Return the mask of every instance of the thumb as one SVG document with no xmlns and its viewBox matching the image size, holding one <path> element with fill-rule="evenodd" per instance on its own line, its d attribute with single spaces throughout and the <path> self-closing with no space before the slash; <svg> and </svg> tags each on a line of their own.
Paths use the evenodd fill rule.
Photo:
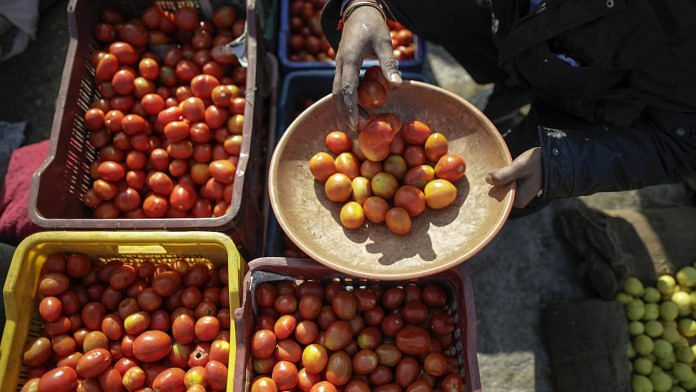
<svg viewBox="0 0 696 392">
<path fill-rule="evenodd" d="M 486 182 L 490 184 L 495 186 L 499 186 L 506 185 L 516 180 L 524 177 L 523 172 L 523 167 L 518 161 L 514 161 L 513 163 L 509 165 L 491 172 L 486 176 Z"/>
<path fill-rule="evenodd" d="M 376 44 L 374 50 L 378 58 L 383 75 L 388 82 L 394 87 L 399 87 L 402 83 L 401 75 L 398 69 L 397 63 L 394 57 L 390 37 L 387 33 L 386 38 L 380 38 Z"/>
</svg>

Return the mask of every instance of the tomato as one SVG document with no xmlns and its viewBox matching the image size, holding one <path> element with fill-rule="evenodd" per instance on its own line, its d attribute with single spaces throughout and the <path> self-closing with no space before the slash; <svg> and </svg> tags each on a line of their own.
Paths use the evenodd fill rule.
<svg viewBox="0 0 696 392">
<path fill-rule="evenodd" d="M 235 178 L 236 172 L 236 168 L 235 164 L 227 160 L 215 160 L 209 164 L 209 172 L 214 179 L 218 182 L 224 184 L 229 184 L 233 183 Z"/>
<path fill-rule="evenodd" d="M 328 325 L 326 329 L 326 338 L 325 347 L 332 351 L 342 350 L 350 344 L 353 334 L 351 325 L 349 322 L 342 320 L 337 320 Z"/>
<path fill-rule="evenodd" d="M 185 59 L 180 61 L 176 65 L 175 72 L 176 76 L 179 80 L 188 82 L 192 80 L 195 76 L 201 73 L 200 67 L 192 61 Z"/>
<path fill-rule="evenodd" d="M 135 281 L 137 277 L 137 273 L 135 267 L 131 265 L 123 264 L 115 268 L 109 278 L 109 282 L 111 286 L 115 289 L 119 290 L 125 288 L 130 285 Z"/>
<path fill-rule="evenodd" d="M 125 318 L 123 323 L 126 334 L 132 334 L 136 335 L 143 332 L 149 327 L 151 319 L 149 313 L 141 311 L 134 313 Z"/>
<path fill-rule="evenodd" d="M 219 321 L 216 317 L 212 316 L 203 316 L 196 321 L 194 330 L 196 337 L 199 341 L 212 341 L 218 334 L 220 330 L 220 325 Z"/>
<path fill-rule="evenodd" d="M 96 78 L 98 79 L 111 81 L 114 75 L 118 70 L 119 62 L 116 56 L 110 53 L 102 56 L 98 63 L 96 67 L 95 74 Z"/>
<path fill-rule="evenodd" d="M 319 297 L 312 295 L 305 295 L 300 299 L 299 306 L 299 311 L 302 318 L 306 320 L 312 320 L 316 318 L 320 314 L 322 306 L 322 301 Z"/>
<path fill-rule="evenodd" d="M 292 335 L 297 325 L 297 320 L 294 316 L 290 315 L 283 315 L 277 320 L 274 326 L 274 333 L 278 339 L 285 339 Z"/>
<path fill-rule="evenodd" d="M 104 349 L 109 349 L 109 341 L 107 336 L 103 332 L 99 331 L 90 331 L 84 338 L 82 343 L 83 351 L 86 352 L 99 348 Z"/>
<path fill-rule="evenodd" d="M 350 139 L 345 132 L 337 131 L 333 131 L 328 134 L 325 139 L 326 146 L 328 147 L 329 151 L 335 154 L 339 154 L 350 151 L 352 147 L 352 143 Z"/>
<path fill-rule="evenodd" d="M 421 324 L 427 321 L 428 315 L 428 307 L 421 302 L 414 302 L 416 301 L 406 303 L 401 310 L 401 314 L 403 318 L 407 323 L 416 324 Z"/>
<path fill-rule="evenodd" d="M 79 295 L 73 291 L 67 291 L 60 295 L 59 299 L 61 303 L 62 307 L 62 312 L 67 315 L 71 315 L 80 312 L 82 305 Z"/>
<path fill-rule="evenodd" d="M 291 390 L 296 386 L 297 382 L 297 376 L 298 374 L 297 369 L 293 363 L 286 361 L 278 361 L 274 366 L 272 373 L 272 378 L 275 383 L 280 390 Z"/>
<path fill-rule="evenodd" d="M 143 210 L 146 215 L 151 218 L 159 218 L 164 216 L 168 208 L 169 208 L 167 199 L 157 195 L 152 194 L 146 197 L 143 204 Z"/>
<path fill-rule="evenodd" d="M 410 168 L 403 178 L 403 183 L 406 185 L 413 185 L 421 189 L 423 189 L 427 183 L 433 180 L 435 176 L 434 170 L 431 166 L 427 165 L 421 165 Z"/>
<path fill-rule="evenodd" d="M 213 23 L 217 29 L 227 29 L 231 28 L 237 18 L 237 11 L 233 6 L 229 5 L 224 5 L 226 6 L 221 6 L 216 9 L 213 14 Z"/>
<path fill-rule="evenodd" d="M 239 156 L 242 148 L 243 138 L 241 135 L 233 135 L 224 140 L 224 145 L 225 151 L 229 154 L 233 156 Z"/>
<path fill-rule="evenodd" d="M 192 123 L 197 122 L 204 120 L 205 114 L 205 105 L 201 99 L 197 97 L 190 97 L 183 101 L 179 104 L 179 108 L 183 114 L 184 118 Z"/>
<path fill-rule="evenodd" d="M 166 357 L 171 349 L 171 340 L 168 334 L 161 331 L 153 330 L 155 331 L 147 331 L 139 335 L 133 343 L 133 353 L 136 358 L 137 359 L 143 362 L 154 362 Z"/>
<path fill-rule="evenodd" d="M 328 154 L 323 152 L 319 152 L 313 156 L 310 160 L 310 170 L 314 178 L 322 183 L 327 181 L 327 179 L 337 172 L 337 170 L 334 159 Z"/>
<path fill-rule="evenodd" d="M 84 117 L 84 124 L 87 129 L 92 130 L 97 130 L 103 126 L 104 126 L 105 116 L 104 112 L 100 109 L 96 108 L 93 108 L 86 111 Z"/>
<path fill-rule="evenodd" d="M 298 343 L 291 339 L 286 339 L 278 341 L 274 354 L 275 358 L 280 361 L 299 362 L 301 358 L 303 352 Z"/>
<path fill-rule="evenodd" d="M 435 209 L 445 208 L 446 207 L 453 203 L 457 196 L 457 188 L 449 181 L 442 179 L 437 179 L 429 182 L 425 187 L 425 196 L 428 207 Z"/>
<path fill-rule="evenodd" d="M 267 377 L 258 377 L 253 383 L 251 387 L 251 392 L 277 392 L 278 389 L 275 383 L 271 378 Z"/>
<path fill-rule="evenodd" d="M 312 321 L 308 320 L 304 320 L 297 324 L 295 331 L 295 339 L 302 344 L 309 344 L 315 341 L 319 333 L 317 325 Z"/>
<path fill-rule="evenodd" d="M 426 161 L 425 152 L 422 146 L 408 146 L 405 150 L 403 155 L 408 168 L 412 168 L 417 166 L 424 165 Z"/>
<path fill-rule="evenodd" d="M 325 184 L 325 193 L 328 199 L 334 202 L 342 202 L 347 201 L 350 196 L 352 192 L 352 183 L 350 178 L 344 174 L 339 173 L 335 173 L 328 178 Z"/>
<path fill-rule="evenodd" d="M 434 334 L 439 335 L 445 335 L 449 334 L 453 332 L 455 328 L 455 322 L 453 317 L 445 313 L 443 313 L 435 316 L 431 319 L 430 324 L 431 329 Z"/>
<path fill-rule="evenodd" d="M 227 128 L 230 133 L 235 135 L 239 135 L 243 134 L 245 118 L 243 114 L 236 114 L 231 116 L 227 122 Z"/>
<path fill-rule="evenodd" d="M 406 387 L 416 381 L 420 373 L 420 368 L 418 362 L 414 358 L 410 357 L 403 357 L 399 362 L 396 368 L 395 373 L 395 381 L 402 387 Z"/>
<path fill-rule="evenodd" d="M 392 370 L 387 367 L 380 365 L 369 375 L 369 379 L 373 386 L 385 385 L 393 381 L 393 377 Z"/>
<path fill-rule="evenodd" d="M 392 175 L 400 181 L 401 181 L 403 177 L 407 170 L 406 162 L 401 156 L 393 155 L 387 158 L 383 163 L 384 171 Z"/>
<path fill-rule="evenodd" d="M 200 20 L 197 11 L 192 8 L 188 7 L 180 7 L 176 12 L 174 18 L 174 22 L 177 28 L 181 30 L 189 32 L 195 30 L 199 26 Z"/>
<path fill-rule="evenodd" d="M 371 180 L 371 185 L 372 193 L 376 196 L 380 197 L 387 201 L 391 200 L 394 196 L 396 192 L 398 187 L 398 183 L 395 177 L 388 173 L 384 172 L 380 172 L 375 175 Z"/>
<path fill-rule="evenodd" d="M 124 330 L 123 330 L 121 318 L 117 315 L 111 314 L 105 317 L 102 321 L 101 328 L 102 332 L 107 336 L 107 338 L 113 341 L 119 340 L 122 338 Z"/>
<path fill-rule="evenodd" d="M 253 337 L 251 345 L 252 349 L 252 353 L 255 358 L 263 359 L 268 358 L 272 356 L 274 352 L 276 343 L 276 338 L 272 331 L 268 330 L 257 330 Z"/>
<path fill-rule="evenodd" d="M 400 207 L 396 207 L 389 210 L 386 215 L 386 222 L 389 229 L 395 234 L 404 235 L 410 232 L 411 228 L 411 221 L 410 216 L 407 211 Z"/>
<path fill-rule="evenodd" d="M 105 23 L 99 23 L 95 28 L 94 34 L 97 40 L 103 42 L 108 43 L 113 42 L 116 36 L 116 32 L 112 24 Z"/>
<path fill-rule="evenodd" d="M 349 152 L 344 152 L 337 156 L 334 162 L 335 162 L 336 171 L 345 175 L 352 179 L 356 178 L 359 174 L 359 162 L 353 154 Z"/>
<path fill-rule="evenodd" d="M 38 392 L 69 392 L 74 390 L 77 386 L 77 373 L 72 367 L 63 366 L 50 370 L 40 377 L 38 384 Z"/>
<path fill-rule="evenodd" d="M 357 202 L 352 201 L 345 204 L 342 208 L 340 212 L 340 219 L 341 223 L 345 228 L 350 229 L 357 229 L 361 227 L 364 223 L 364 213 L 361 205 Z"/>
<path fill-rule="evenodd" d="M 435 132 L 429 135 L 425 143 L 425 153 L 428 160 L 434 162 L 438 162 L 438 160 L 448 152 L 448 142 L 446 138 L 443 134 Z"/>
<path fill-rule="evenodd" d="M 196 97 L 203 98 L 210 98 L 213 89 L 220 84 L 218 79 L 211 75 L 201 74 L 196 76 L 191 79 L 191 89 L 193 93 Z"/>
<path fill-rule="evenodd" d="M 466 165 L 462 157 L 456 154 L 448 153 L 450 154 L 445 154 L 440 157 L 435 167 L 435 175 L 439 178 L 447 180 L 451 182 L 455 182 L 462 178 L 465 174 L 466 169 Z"/>
<path fill-rule="evenodd" d="M 175 317 L 172 325 L 172 329 L 174 340 L 179 343 L 183 344 L 187 344 L 193 342 L 195 338 L 195 321 L 190 315 L 182 314 Z"/>
<path fill-rule="evenodd" d="M 189 286 L 184 289 L 181 294 L 181 298 L 182 304 L 188 308 L 192 309 L 196 307 L 203 299 L 202 293 L 197 287 L 193 286 Z"/>
<path fill-rule="evenodd" d="M 359 331 L 357 338 L 357 344 L 360 349 L 366 349 L 373 350 L 381 344 L 383 339 L 382 334 L 378 328 L 374 327 L 368 327 Z"/>
<path fill-rule="evenodd" d="M 169 330 L 171 324 L 170 317 L 168 313 L 162 310 L 157 310 L 152 313 L 151 317 L 150 328 L 158 330 L 165 331 L 165 332 Z"/>
<path fill-rule="evenodd" d="M 123 374 L 122 383 L 125 388 L 129 391 L 133 391 L 137 390 L 145 385 L 146 379 L 146 375 L 144 370 L 139 367 L 135 366 L 130 368 Z"/>
<path fill-rule="evenodd" d="M 84 323 L 87 327 L 93 330 L 97 330 L 100 329 L 102 320 L 106 315 L 106 309 L 103 304 L 96 302 L 90 302 L 83 307 L 81 315 Z"/>
<path fill-rule="evenodd" d="M 29 366 L 40 366 L 49 359 L 52 353 L 52 347 L 51 343 L 49 339 L 45 337 L 39 337 L 30 344 L 23 354 L 23 362 Z"/>
<path fill-rule="evenodd" d="M 138 47 L 143 47 L 147 44 L 148 40 L 148 34 L 147 30 L 144 26 L 140 24 L 130 23 L 126 23 L 117 30 L 119 37 L 125 41 L 130 43 Z"/>
<path fill-rule="evenodd" d="M 402 354 L 396 346 L 392 344 L 381 344 L 374 350 L 378 354 L 379 364 L 385 366 L 390 367 L 394 367 L 401 360 Z"/>
<path fill-rule="evenodd" d="M 306 369 L 301 369 L 298 373 L 297 387 L 303 391 L 309 391 L 313 386 L 321 381 L 321 377 L 320 375 L 308 372 Z"/>
<path fill-rule="evenodd" d="M 370 179 L 379 172 L 383 171 L 381 162 L 377 162 L 366 160 L 360 165 L 360 176 L 365 178 Z"/>
<path fill-rule="evenodd" d="M 378 108 L 386 102 L 387 96 L 387 91 L 379 82 L 370 80 L 363 80 L 363 81 L 358 88 L 358 99 L 360 104 L 364 107 L 370 109 Z"/>
<path fill-rule="evenodd" d="M 395 205 L 402 208 L 408 212 L 409 216 L 416 217 L 425 211 L 426 205 L 425 195 L 420 189 L 412 185 L 404 185 L 397 190 L 394 200 Z"/>
<path fill-rule="evenodd" d="M 116 162 L 108 161 L 100 163 L 97 169 L 97 172 L 101 179 L 106 181 L 115 182 L 121 180 L 125 175 L 125 171 L 124 167 L 120 164 Z"/>
<path fill-rule="evenodd" d="M 160 373 L 154 380 L 152 384 L 153 389 L 159 391 L 180 391 L 182 392 L 186 390 L 184 383 L 185 371 L 179 368 L 169 368 Z"/>
<path fill-rule="evenodd" d="M 282 314 L 292 314 L 297 310 L 298 302 L 295 296 L 291 294 L 284 294 L 279 296 L 275 299 L 274 306 L 275 310 Z"/>
<path fill-rule="evenodd" d="M 374 149 L 381 147 L 386 147 L 388 148 L 394 135 L 393 128 L 389 122 L 377 119 L 368 123 L 359 135 L 359 139 L 360 145 L 364 152 L 366 152 L 365 148 Z"/>
<path fill-rule="evenodd" d="M 209 362 L 210 358 L 210 351 L 211 345 L 208 343 L 199 343 L 194 349 L 189 356 L 188 360 L 188 364 L 190 367 L 199 366 L 205 366 Z"/>
<path fill-rule="evenodd" d="M 194 350 L 192 346 L 187 344 L 183 344 L 176 342 L 172 344 L 172 348 L 167 357 L 170 364 L 174 366 L 184 368 L 188 367 L 188 362 L 190 357 Z"/>
<path fill-rule="evenodd" d="M 66 265 L 67 261 L 64 255 L 60 253 L 54 253 L 47 256 L 42 267 L 42 273 L 54 272 L 59 273 L 66 273 Z"/>
<path fill-rule="evenodd" d="M 44 297 L 41 301 L 39 305 L 39 313 L 43 320 L 50 322 L 57 320 L 61 316 L 62 310 L 62 303 L 58 298 L 54 297 Z"/>
<path fill-rule="evenodd" d="M 255 374 L 271 374 L 273 367 L 277 361 L 274 357 L 264 359 L 259 359 L 253 358 L 253 366 Z"/>
<path fill-rule="evenodd" d="M 86 352 L 77 363 L 76 371 L 81 377 L 90 378 L 94 378 L 106 370 L 111 364 L 111 355 L 109 351 L 102 348 L 98 348 Z"/>
<path fill-rule="evenodd" d="M 207 199 L 214 201 L 221 200 L 223 197 L 224 185 L 218 182 L 212 177 L 201 189 L 201 196 Z"/>
<path fill-rule="evenodd" d="M 347 320 L 351 320 L 356 317 L 357 307 L 357 301 L 353 294 L 349 292 L 345 291 L 339 291 L 331 300 L 332 307 L 335 313 L 340 319 Z"/>
<path fill-rule="evenodd" d="M 70 284 L 69 280 L 64 274 L 60 273 L 45 273 L 42 277 L 39 283 L 38 291 L 45 296 L 55 296 L 59 295 L 67 290 Z"/>
<path fill-rule="evenodd" d="M 354 355 L 352 361 L 352 368 L 354 373 L 358 375 L 364 375 L 368 374 L 377 368 L 378 364 L 378 356 L 374 351 L 370 350 L 361 350 Z"/>
<path fill-rule="evenodd" d="M 425 124 L 419 121 L 415 120 L 403 124 L 402 131 L 401 133 L 404 140 L 408 143 L 421 146 L 424 145 L 428 138 L 432 133 L 431 129 Z"/>
<path fill-rule="evenodd" d="M 59 360 L 56 364 L 57 367 L 66 366 L 70 367 L 74 369 L 76 368 L 77 364 L 83 355 L 82 353 L 78 352 L 73 352 L 73 353 L 66 356 Z"/>
<path fill-rule="evenodd" d="M 159 295 L 164 296 L 170 296 L 174 294 L 180 288 L 181 284 L 181 278 L 179 274 L 173 271 L 164 271 L 156 274 L 152 282 L 152 286 Z"/>
<path fill-rule="evenodd" d="M 388 204 L 385 200 L 380 197 L 376 196 L 369 196 L 364 202 L 363 209 L 365 217 L 371 222 L 375 223 L 379 223 L 383 222 L 386 218 L 386 214 L 389 208 Z"/>
<path fill-rule="evenodd" d="M 313 385 L 311 389 L 310 388 L 310 392 L 337 392 L 337 388 L 330 382 L 326 381 L 322 381 Z"/>
<path fill-rule="evenodd" d="M 217 361 L 223 363 L 223 364 L 228 362 L 230 350 L 230 343 L 222 340 L 215 340 L 211 346 L 210 353 L 210 361 Z"/>
<path fill-rule="evenodd" d="M 326 374 L 325 376 L 328 381 L 335 385 L 343 385 L 349 382 L 352 374 L 352 362 L 349 355 L 344 351 L 339 351 L 332 354 L 329 358 L 326 367 Z"/>
<path fill-rule="evenodd" d="M 440 386 L 443 392 L 464 392 L 464 383 L 461 377 L 457 374 L 451 373 L 445 377 L 442 381 Z"/>
</svg>

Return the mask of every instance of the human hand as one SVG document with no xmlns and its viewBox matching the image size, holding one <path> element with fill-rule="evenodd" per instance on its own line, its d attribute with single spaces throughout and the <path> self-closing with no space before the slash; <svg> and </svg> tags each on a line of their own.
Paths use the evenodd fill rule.
<svg viewBox="0 0 696 392">
<path fill-rule="evenodd" d="M 517 182 L 516 197 L 514 203 L 514 207 L 519 208 L 524 208 L 534 199 L 542 188 L 543 180 L 542 153 L 540 147 L 535 147 L 526 151 L 520 155 L 509 165 L 493 171 L 486 176 L 486 182 L 495 186 L 501 186 L 508 185 L 515 181 Z"/>
<path fill-rule="evenodd" d="M 359 72 L 364 58 L 370 55 L 376 55 L 385 79 L 393 86 L 400 86 L 402 81 L 393 52 L 389 30 L 379 10 L 369 6 L 361 6 L 353 11 L 345 23 L 341 40 L 336 57 L 336 72 L 334 80 L 332 94 L 337 105 L 343 121 L 351 130 L 355 130 L 358 123 L 358 104 L 357 89 L 359 82 Z"/>
</svg>

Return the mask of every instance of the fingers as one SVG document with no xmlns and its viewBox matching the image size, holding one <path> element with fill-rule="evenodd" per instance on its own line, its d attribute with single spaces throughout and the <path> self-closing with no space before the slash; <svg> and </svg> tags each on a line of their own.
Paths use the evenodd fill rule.
<svg viewBox="0 0 696 392">
<path fill-rule="evenodd" d="M 535 181 L 532 179 L 517 180 L 517 187 L 515 200 L 513 206 L 516 208 L 523 208 L 527 206 L 533 200 L 537 197 L 537 193 L 539 192 L 540 186 L 535 185 Z"/>
<path fill-rule="evenodd" d="M 333 81 L 332 92 L 333 99 L 339 114 L 341 123 L 348 123 L 348 117 L 346 116 L 345 109 L 343 104 L 343 100 L 340 93 L 340 89 L 342 82 L 342 61 L 340 55 L 336 57 L 335 64 L 335 76 Z"/>
<path fill-rule="evenodd" d="M 344 116 L 347 120 L 347 126 L 352 130 L 356 129 L 358 122 L 358 104 L 357 89 L 359 82 L 359 78 L 360 60 L 356 61 L 345 61 L 348 59 L 344 59 L 342 63 L 342 77 L 339 89 L 339 98 L 342 104 L 344 112 Z"/>
<path fill-rule="evenodd" d="M 542 187 L 543 177 L 543 172 L 541 162 L 541 152 L 540 148 L 536 147 L 526 151 L 515 159 L 511 164 L 502 168 L 493 171 L 486 176 L 486 182 L 495 186 L 504 186 L 516 181 L 517 188 L 514 207 L 519 208 L 524 208 L 536 197 Z"/>
<path fill-rule="evenodd" d="M 382 72 L 385 77 L 393 87 L 399 87 L 402 83 L 402 79 L 398 67 L 397 62 L 393 54 L 393 50 L 389 34 L 386 31 L 385 34 L 380 34 L 375 40 L 373 49 L 379 60 Z"/>
<path fill-rule="evenodd" d="M 502 168 L 495 170 L 488 174 L 485 180 L 488 183 L 495 186 L 501 186 L 509 184 L 518 179 L 522 178 L 524 175 L 524 167 L 518 159 L 517 159 L 511 164 Z"/>
</svg>

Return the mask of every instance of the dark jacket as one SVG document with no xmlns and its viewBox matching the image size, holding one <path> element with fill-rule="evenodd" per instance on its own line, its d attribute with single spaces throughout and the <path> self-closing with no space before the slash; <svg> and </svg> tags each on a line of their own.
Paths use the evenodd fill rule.
<svg viewBox="0 0 696 392">
<path fill-rule="evenodd" d="M 574 119 L 563 124 L 546 124 L 542 118 L 538 128 L 544 168 L 544 197 L 549 199 L 585 195 L 597 192 L 633 189 L 655 184 L 680 181 L 696 172 L 696 1 L 680 0 L 551 0 L 533 13 L 526 12 L 529 1 L 493 0 L 492 10 L 498 22 L 494 40 L 498 53 L 498 66 L 515 81 L 532 89 L 535 101 Z M 335 46 L 340 36 L 336 30 L 340 1 L 330 0 L 324 11 L 323 24 L 327 35 Z M 573 67 L 555 57 L 559 52 L 579 61 L 580 67 Z M 386 0 L 387 7 L 398 6 L 398 0 Z"/>
</svg>

